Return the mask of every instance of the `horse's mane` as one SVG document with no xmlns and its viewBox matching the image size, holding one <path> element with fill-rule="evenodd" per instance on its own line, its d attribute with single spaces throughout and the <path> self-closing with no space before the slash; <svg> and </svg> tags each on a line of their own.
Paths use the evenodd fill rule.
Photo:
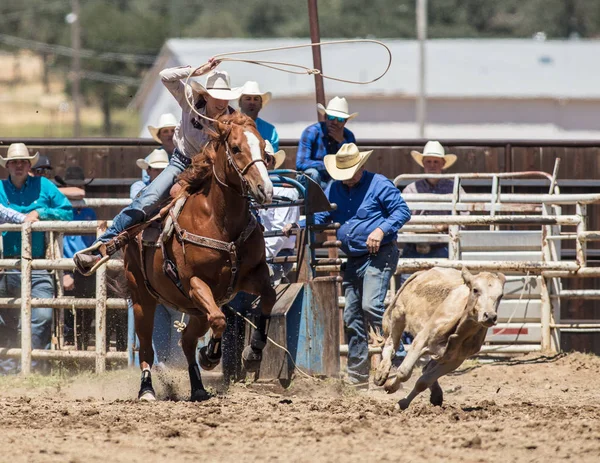
<svg viewBox="0 0 600 463">
<path fill-rule="evenodd" d="M 183 190 L 190 194 L 196 193 L 208 185 L 208 181 L 212 175 L 212 167 L 216 157 L 215 144 L 220 139 L 220 135 L 216 130 L 211 130 L 210 133 L 211 140 L 202 151 L 193 157 L 191 164 L 186 170 L 179 175 L 178 180 L 182 184 Z M 231 114 L 220 116 L 217 120 L 223 124 L 238 125 L 243 127 L 248 126 L 256 128 L 255 122 L 250 117 L 236 111 Z"/>
</svg>

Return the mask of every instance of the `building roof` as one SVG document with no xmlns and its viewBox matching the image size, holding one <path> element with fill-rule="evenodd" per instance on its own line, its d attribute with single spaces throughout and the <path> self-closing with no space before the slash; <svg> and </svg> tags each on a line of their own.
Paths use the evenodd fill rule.
<svg viewBox="0 0 600 463">
<path fill-rule="evenodd" d="M 426 46 L 427 62 L 426 90 L 429 98 L 517 98 L 600 99 L 600 88 L 597 77 L 600 73 L 600 40 L 539 41 L 530 39 L 444 39 L 428 41 Z M 418 91 L 418 42 L 411 40 L 382 40 L 392 51 L 393 59 L 390 71 L 379 81 L 364 86 L 325 80 L 326 94 L 342 94 L 349 97 L 397 95 L 415 96 Z M 200 65 L 212 56 L 225 52 L 259 49 L 309 43 L 309 39 L 169 39 L 163 48 L 161 56 L 182 65 Z M 387 55 L 384 49 L 374 44 L 345 44 L 322 46 L 323 71 L 325 75 L 363 81 L 373 79 L 383 71 L 387 63 Z M 277 98 L 292 97 L 314 94 L 314 79 L 310 76 L 289 74 L 246 63 L 224 62 L 221 67 L 229 71 L 233 77 L 232 86 L 242 85 L 246 80 L 257 80 L 264 89 L 272 91 Z M 292 50 L 282 50 L 239 57 L 291 62 L 312 67 L 311 49 L 307 48 Z M 150 73 L 144 85 L 156 83 L 156 73 Z"/>
</svg>

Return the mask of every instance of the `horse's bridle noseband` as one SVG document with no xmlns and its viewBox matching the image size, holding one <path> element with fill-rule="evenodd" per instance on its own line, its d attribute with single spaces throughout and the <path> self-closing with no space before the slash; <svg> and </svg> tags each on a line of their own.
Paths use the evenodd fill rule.
<svg viewBox="0 0 600 463">
<path fill-rule="evenodd" d="M 239 168 L 232 156 L 228 141 L 229 135 L 231 134 L 232 128 L 230 127 L 227 133 L 223 134 L 217 144 L 217 150 L 220 143 L 224 144 L 227 160 L 229 164 L 235 171 L 237 173 L 240 180 L 242 191 L 238 193 L 245 198 L 250 199 L 248 192 L 250 190 L 248 181 L 245 177 L 249 169 L 255 164 L 261 162 L 267 167 L 267 163 L 263 158 L 251 160 L 243 169 Z M 218 183 L 227 188 L 235 189 L 226 183 L 226 178 L 224 182 L 219 178 L 215 170 L 215 163 L 213 163 L 213 174 Z"/>
</svg>

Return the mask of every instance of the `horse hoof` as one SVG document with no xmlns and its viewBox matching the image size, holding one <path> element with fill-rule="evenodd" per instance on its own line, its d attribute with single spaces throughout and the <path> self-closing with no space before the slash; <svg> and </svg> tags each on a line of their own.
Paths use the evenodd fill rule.
<svg viewBox="0 0 600 463">
<path fill-rule="evenodd" d="M 377 386 L 383 386 L 388 378 L 389 374 L 390 368 L 387 368 L 387 366 L 383 366 L 383 362 L 377 370 L 375 375 L 374 378 L 374 384 Z"/>
<path fill-rule="evenodd" d="M 208 353 L 208 349 L 206 345 L 200 349 L 198 357 L 199 362 L 202 369 L 207 371 L 212 370 L 220 363 L 221 357 L 211 357 Z"/>
<path fill-rule="evenodd" d="M 141 390 L 138 396 L 138 400 L 143 401 L 156 401 L 156 398 L 154 390 Z"/>
<path fill-rule="evenodd" d="M 409 406 L 410 405 L 410 401 L 409 401 L 405 398 L 406 399 L 401 399 L 398 403 L 396 407 L 400 410 L 402 411 L 406 410 Z"/>
<path fill-rule="evenodd" d="M 203 389 L 198 389 L 194 391 L 193 391 L 191 395 L 190 400 L 192 402 L 202 402 L 208 400 L 213 397 L 205 390 Z"/>
<path fill-rule="evenodd" d="M 262 351 L 257 349 L 253 349 L 251 346 L 247 346 L 244 350 L 242 354 L 242 359 L 244 368 L 248 372 L 255 372 L 259 370 L 262 358 Z"/>
</svg>

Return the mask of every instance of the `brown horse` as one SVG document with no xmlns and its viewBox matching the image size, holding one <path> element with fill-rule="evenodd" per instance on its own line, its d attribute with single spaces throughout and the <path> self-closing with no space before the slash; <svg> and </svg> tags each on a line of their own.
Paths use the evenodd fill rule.
<svg viewBox="0 0 600 463">
<path fill-rule="evenodd" d="M 254 371 L 259 367 L 266 340 L 267 324 L 275 299 L 275 292 L 270 284 L 263 234 L 250 209 L 249 193 L 258 203 L 267 204 L 272 200 L 273 186 L 267 174 L 265 144 L 252 120 L 244 115 L 234 114 L 219 118 L 211 142 L 204 152 L 194 157 L 191 165 L 179 178 L 189 196 L 178 217 L 169 212 L 175 223 L 173 235 L 163 244 L 164 248 L 142 247 L 140 236 L 129 243 L 125 251 L 125 269 L 134 309 L 135 327 L 140 343 L 140 363 L 142 378 L 139 399 L 155 400 L 150 371 L 154 356 L 152 340 L 155 307 L 158 301 L 189 315 L 189 321 L 182 335 L 182 347 L 189 366 L 192 402 L 205 400 L 210 397 L 204 388 L 196 358 L 197 341 L 211 328 L 212 332 L 208 345 L 199 351 L 199 362 L 203 369 L 212 369 L 219 363 L 221 355 L 221 338 L 227 322 L 219 306 L 230 300 L 239 290 L 260 296 L 262 310 L 258 326 L 244 352 L 243 358 L 247 370 Z"/>
</svg>

